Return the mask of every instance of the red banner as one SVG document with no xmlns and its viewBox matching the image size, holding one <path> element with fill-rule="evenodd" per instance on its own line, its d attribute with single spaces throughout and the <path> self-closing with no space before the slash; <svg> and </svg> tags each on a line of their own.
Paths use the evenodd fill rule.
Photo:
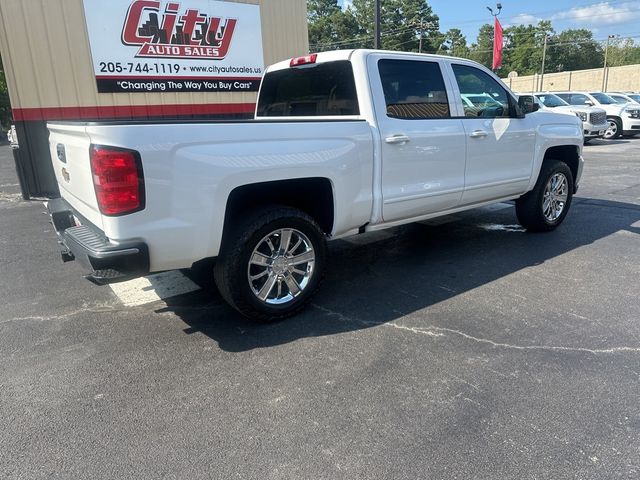
<svg viewBox="0 0 640 480">
<path fill-rule="evenodd" d="M 502 63 L 503 55 L 503 29 L 498 19 L 495 19 L 494 36 L 493 61 L 493 71 L 497 70 L 501 67 Z"/>
</svg>

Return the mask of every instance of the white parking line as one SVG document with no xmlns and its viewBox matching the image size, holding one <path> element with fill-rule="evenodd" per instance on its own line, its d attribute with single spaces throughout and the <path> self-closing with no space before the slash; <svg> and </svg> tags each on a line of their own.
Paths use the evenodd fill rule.
<svg viewBox="0 0 640 480">
<path fill-rule="evenodd" d="M 132 280 L 127 282 L 113 284 L 109 285 L 114 293 L 125 306 L 140 306 L 199 290 L 201 288 L 179 271 L 172 271 L 152 275 L 145 277 Z"/>
</svg>

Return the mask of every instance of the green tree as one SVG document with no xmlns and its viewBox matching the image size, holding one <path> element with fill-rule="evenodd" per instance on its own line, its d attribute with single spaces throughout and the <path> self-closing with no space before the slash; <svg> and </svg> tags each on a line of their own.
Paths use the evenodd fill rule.
<svg viewBox="0 0 640 480">
<path fill-rule="evenodd" d="M 337 42 L 332 49 L 345 49 L 356 48 L 360 46 L 358 37 L 360 33 L 358 25 L 352 9 L 348 8 L 340 14 L 334 16 L 334 27 L 336 42 Z"/>
<path fill-rule="evenodd" d="M 596 68 L 603 65 L 604 58 L 604 51 L 600 43 L 593 39 L 593 34 L 590 30 L 584 29 L 568 29 L 554 36 L 550 39 L 548 51 L 548 68 L 544 68 L 547 72 L 568 71 Z"/>
<path fill-rule="evenodd" d="M 342 15 L 342 11 L 336 0 L 309 0 L 307 5 L 308 19 L 309 42 L 312 50 L 316 51 L 329 49 L 324 47 L 329 46 L 336 41 L 337 33 L 335 29 L 335 22 L 337 17 Z"/>
<path fill-rule="evenodd" d="M 607 61 L 607 66 L 620 66 L 640 63 L 640 46 L 636 45 L 633 39 L 627 38 L 625 39 L 619 39 L 612 41 L 609 47 Z M 604 64 L 602 60 L 601 65 Z"/>
<path fill-rule="evenodd" d="M 485 24 L 481 26 L 476 42 L 470 47 L 469 57 L 473 60 L 484 65 L 489 68 L 492 68 L 493 54 L 494 28 L 493 25 Z"/>
<path fill-rule="evenodd" d="M 510 71 L 515 71 L 522 75 L 530 75 L 536 73 L 541 73 L 542 60 L 545 36 L 550 37 L 554 32 L 551 22 L 547 21 L 542 21 L 535 25 L 517 25 L 509 27 L 504 30 L 505 44 L 503 66 L 498 72 L 499 75 L 506 76 Z M 549 71 L 547 67 L 545 70 Z"/>
<path fill-rule="evenodd" d="M 308 23 L 310 51 L 321 51 L 350 48 L 358 47 L 357 37 L 359 33 L 357 23 L 352 9 L 343 10 L 338 4 L 337 0 L 309 0 L 307 9 L 308 13 Z"/>
<path fill-rule="evenodd" d="M 423 52 L 434 53 L 440 48 L 443 38 L 439 30 L 439 18 L 425 0 L 384 0 L 381 5 L 381 45 L 383 49 L 402 51 L 418 51 L 421 33 L 422 37 Z M 361 39 L 358 46 L 372 48 L 374 44 L 374 0 L 353 0 L 352 11 L 358 27 L 358 35 Z"/>
<path fill-rule="evenodd" d="M 445 33 L 443 42 L 438 53 L 459 57 L 468 58 L 470 54 L 470 50 L 467 44 L 466 38 L 462 33 L 460 29 L 452 28 Z"/>
<path fill-rule="evenodd" d="M 1 58 L 0 59 L 0 126 L 7 130 L 10 126 L 11 121 L 12 117 L 12 114 L 7 85 L 4 69 Z"/>
</svg>

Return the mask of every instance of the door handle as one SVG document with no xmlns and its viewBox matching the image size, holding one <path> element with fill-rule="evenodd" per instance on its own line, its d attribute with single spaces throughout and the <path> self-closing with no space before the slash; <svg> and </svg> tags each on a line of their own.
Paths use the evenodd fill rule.
<svg viewBox="0 0 640 480">
<path fill-rule="evenodd" d="M 488 132 L 487 132 L 483 130 L 474 130 L 469 136 L 472 138 L 484 138 L 488 136 Z"/>
<path fill-rule="evenodd" d="M 400 144 L 407 143 L 410 141 L 410 137 L 406 135 L 402 134 L 397 134 L 387 137 L 385 140 L 387 144 Z"/>
</svg>

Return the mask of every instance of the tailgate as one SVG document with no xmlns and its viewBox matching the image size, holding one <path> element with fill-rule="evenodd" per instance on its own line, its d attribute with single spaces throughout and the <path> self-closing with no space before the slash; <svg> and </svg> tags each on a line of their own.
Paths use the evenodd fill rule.
<svg viewBox="0 0 640 480">
<path fill-rule="evenodd" d="M 61 195 L 77 212 L 102 230 L 102 218 L 98 206 L 94 188 L 90 160 L 90 148 L 91 142 L 84 125 L 62 124 L 48 124 L 50 149 L 53 166 Z"/>
</svg>

